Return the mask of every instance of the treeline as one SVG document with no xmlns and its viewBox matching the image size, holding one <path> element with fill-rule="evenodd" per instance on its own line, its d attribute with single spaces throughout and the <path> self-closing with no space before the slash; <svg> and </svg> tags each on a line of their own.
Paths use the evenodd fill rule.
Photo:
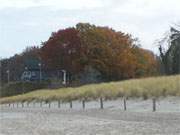
<svg viewBox="0 0 180 135">
<path fill-rule="evenodd" d="M 5 84 L 8 82 L 8 75 L 7 71 L 9 71 L 9 79 L 12 83 L 13 82 L 21 81 L 21 77 L 23 72 L 25 71 L 25 67 L 31 68 L 33 67 L 37 67 L 38 69 L 38 64 L 40 61 L 40 54 L 39 56 L 40 48 L 35 46 L 34 46 L 32 47 L 27 47 L 21 54 L 17 54 L 12 57 L 4 59 L 1 60 L 1 67 L 0 65 L 1 71 L 1 81 L 4 85 Z"/>
<path fill-rule="evenodd" d="M 60 70 L 64 69 L 68 72 L 71 83 L 79 84 L 92 83 L 107 81 L 114 81 L 135 78 L 151 76 L 158 75 L 161 73 L 166 74 L 175 74 L 180 73 L 179 51 L 180 45 L 179 31 L 177 30 L 174 34 L 170 36 L 173 40 L 171 40 L 169 47 L 165 52 L 163 48 L 163 44 L 160 44 L 159 51 L 160 49 L 160 57 L 156 56 L 151 51 L 141 48 L 139 44 L 137 44 L 136 39 L 131 38 L 131 35 L 120 32 L 107 27 L 101 27 L 93 25 L 86 23 L 80 23 L 73 27 L 69 28 L 60 30 L 56 32 L 53 32 L 48 40 L 42 43 L 40 47 L 29 47 L 20 54 L 18 54 L 8 59 L 1 60 L 2 66 L 1 65 L 2 75 L 2 81 L 7 83 L 7 75 L 6 71 L 9 70 L 10 74 L 10 81 L 19 81 L 23 72 L 25 67 L 32 68 L 38 67 L 38 63 L 42 63 L 42 69 Z"/>
</svg>

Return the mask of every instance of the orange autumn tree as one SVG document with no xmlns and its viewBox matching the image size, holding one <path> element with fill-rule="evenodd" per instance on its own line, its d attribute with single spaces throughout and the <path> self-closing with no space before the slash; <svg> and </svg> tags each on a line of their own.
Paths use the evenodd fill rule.
<svg viewBox="0 0 180 135">
<path fill-rule="evenodd" d="M 132 39 L 130 35 L 121 32 L 117 32 L 114 30 L 110 28 L 106 27 L 97 27 L 93 25 L 80 23 L 76 25 L 76 29 L 79 31 L 81 39 L 82 46 L 87 49 L 86 57 L 87 63 L 100 71 L 104 77 L 111 80 L 115 80 L 131 78 L 145 76 L 149 76 L 155 74 L 155 69 L 156 59 L 154 55 L 143 49 L 139 47 L 134 43 L 134 39 Z M 137 73 L 141 71 L 143 73 Z"/>
<path fill-rule="evenodd" d="M 85 72 L 85 67 L 90 67 L 98 71 L 101 75 L 101 79 L 104 81 L 120 80 L 124 79 L 154 75 L 156 73 L 156 69 L 157 61 L 153 53 L 150 52 L 139 47 L 134 43 L 134 39 L 128 34 L 122 32 L 118 32 L 110 28 L 106 27 L 101 27 L 89 24 L 90 23 L 78 23 L 75 28 L 69 28 L 64 30 L 60 30 L 52 34 L 48 41 L 44 42 L 42 49 L 41 48 L 42 57 L 46 64 L 50 67 L 61 69 L 61 67 L 65 69 L 74 75 L 74 76 Z"/>
<path fill-rule="evenodd" d="M 140 48 L 136 49 L 135 51 L 137 63 L 138 64 L 137 67 L 136 76 L 139 77 L 143 76 L 144 77 L 150 76 L 154 75 L 158 73 L 158 63 L 157 58 L 151 51 Z"/>
</svg>

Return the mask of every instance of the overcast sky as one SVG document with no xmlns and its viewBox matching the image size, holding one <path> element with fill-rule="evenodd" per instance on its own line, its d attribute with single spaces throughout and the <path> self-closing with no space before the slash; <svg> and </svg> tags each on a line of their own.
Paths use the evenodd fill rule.
<svg viewBox="0 0 180 135">
<path fill-rule="evenodd" d="M 149 49 L 157 53 L 156 45 L 154 44 L 155 40 L 161 38 L 165 32 L 169 30 L 169 27 L 175 23 L 180 23 L 180 0 L 0 0 L 0 57 L 8 57 L 20 52 L 27 46 L 36 45 L 40 45 L 41 41 L 46 41 L 51 34 L 51 32 L 71 26 L 75 26 L 79 22 L 88 22 L 97 25 L 103 26 L 107 26 L 111 27 L 116 30 L 132 34 L 134 37 L 138 37 L 141 41 L 142 47 Z"/>
</svg>

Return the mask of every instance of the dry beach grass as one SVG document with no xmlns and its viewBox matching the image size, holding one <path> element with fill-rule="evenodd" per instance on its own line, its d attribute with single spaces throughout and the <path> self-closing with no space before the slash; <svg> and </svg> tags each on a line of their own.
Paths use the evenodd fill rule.
<svg viewBox="0 0 180 135">
<path fill-rule="evenodd" d="M 9 97 L 3 98 L 0 99 L 0 103 L 2 104 L 6 103 L 19 102 L 25 102 L 38 101 L 36 102 L 45 101 L 47 102 L 52 101 L 58 101 L 60 100 L 64 102 L 67 102 L 75 100 L 93 100 L 97 99 L 101 97 L 107 100 L 110 100 L 125 96 L 128 97 L 142 97 L 145 99 L 152 97 L 169 96 L 180 96 L 180 74 L 175 76 L 153 77 L 149 78 L 139 79 L 134 79 L 125 81 L 115 82 L 96 84 L 92 84 L 79 87 L 75 88 L 64 88 L 53 90 L 39 90 L 32 92 L 26 94 Z"/>
</svg>

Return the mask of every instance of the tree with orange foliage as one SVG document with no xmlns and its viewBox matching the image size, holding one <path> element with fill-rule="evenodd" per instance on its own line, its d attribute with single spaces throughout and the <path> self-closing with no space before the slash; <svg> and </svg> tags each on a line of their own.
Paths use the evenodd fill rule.
<svg viewBox="0 0 180 135">
<path fill-rule="evenodd" d="M 105 27 L 100 27 L 86 23 L 78 23 L 75 28 L 69 28 L 64 30 L 60 30 L 52 34 L 48 41 L 44 42 L 41 51 L 43 59 L 49 68 L 60 69 L 65 69 L 71 73 L 75 76 L 86 72 L 85 68 L 86 69 L 92 69 L 92 71 L 99 71 L 102 81 L 106 81 L 119 80 L 137 77 L 148 76 L 153 75 L 156 71 L 157 62 L 155 56 L 149 51 L 143 49 L 139 47 L 134 43 L 134 39 L 129 35 L 121 32 L 117 32 L 111 28 Z"/>
</svg>

